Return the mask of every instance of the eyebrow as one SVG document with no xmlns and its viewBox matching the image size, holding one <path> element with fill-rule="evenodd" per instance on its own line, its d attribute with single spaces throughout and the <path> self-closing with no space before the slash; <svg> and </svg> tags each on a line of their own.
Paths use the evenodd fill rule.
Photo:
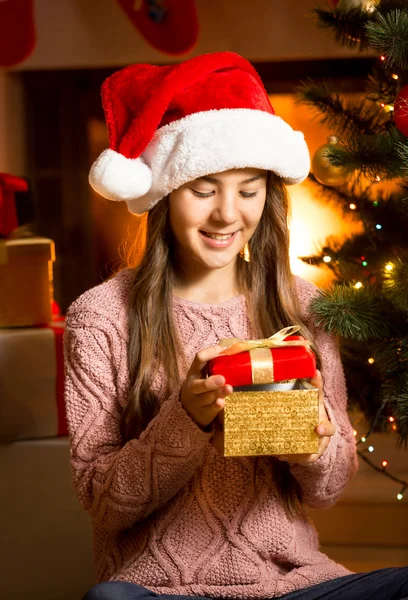
<svg viewBox="0 0 408 600">
<path fill-rule="evenodd" d="M 222 181 L 221 180 L 214 177 L 208 176 L 204 176 L 197 179 L 200 180 L 205 181 L 209 183 L 218 184 L 222 183 Z M 240 182 L 240 185 L 249 183 L 262 179 L 266 178 L 266 175 L 262 174 L 262 175 L 255 176 Z"/>
</svg>

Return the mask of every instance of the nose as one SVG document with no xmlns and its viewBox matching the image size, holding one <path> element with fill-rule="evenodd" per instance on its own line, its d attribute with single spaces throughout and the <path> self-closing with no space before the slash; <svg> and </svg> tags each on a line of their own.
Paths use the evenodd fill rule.
<svg viewBox="0 0 408 600">
<path fill-rule="evenodd" d="M 230 191 L 217 194 L 213 208 L 212 215 L 213 220 L 228 225 L 235 223 L 239 217 L 239 199 L 235 193 Z"/>
</svg>

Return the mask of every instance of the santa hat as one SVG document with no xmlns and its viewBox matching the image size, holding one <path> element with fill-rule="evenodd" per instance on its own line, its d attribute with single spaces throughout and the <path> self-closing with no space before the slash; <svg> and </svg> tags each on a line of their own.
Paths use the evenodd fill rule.
<svg viewBox="0 0 408 600">
<path fill-rule="evenodd" d="M 102 99 L 109 135 L 109 149 L 103 151 L 91 168 L 89 180 L 95 191 L 107 199 L 126 202 L 131 213 L 140 214 L 150 209 L 171 191 L 190 181 L 203 176 L 236 168 L 252 167 L 273 171 L 288 184 L 298 183 L 307 177 L 310 164 L 309 153 L 302 133 L 294 130 L 274 112 L 260 77 L 248 61 L 235 53 L 220 52 L 199 56 L 172 66 L 156 66 L 145 64 L 132 65 L 117 72 L 106 79 L 102 87 Z"/>
</svg>

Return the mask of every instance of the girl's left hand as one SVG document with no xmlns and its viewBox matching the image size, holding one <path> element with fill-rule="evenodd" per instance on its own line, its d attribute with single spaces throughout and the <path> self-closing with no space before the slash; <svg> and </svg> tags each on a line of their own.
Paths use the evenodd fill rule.
<svg viewBox="0 0 408 600">
<path fill-rule="evenodd" d="M 315 387 L 319 389 L 319 422 L 314 431 L 319 435 L 319 442 L 318 453 L 312 454 L 302 454 L 280 455 L 276 457 L 279 459 L 290 463 L 305 464 L 315 463 L 324 453 L 330 442 L 330 438 L 335 434 L 335 426 L 330 422 L 325 408 L 324 401 L 323 385 L 320 371 L 317 371 L 317 376 L 309 381 Z"/>
</svg>

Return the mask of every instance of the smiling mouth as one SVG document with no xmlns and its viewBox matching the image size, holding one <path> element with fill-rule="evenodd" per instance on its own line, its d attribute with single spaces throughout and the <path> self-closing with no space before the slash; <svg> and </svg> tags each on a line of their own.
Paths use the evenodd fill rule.
<svg viewBox="0 0 408 600">
<path fill-rule="evenodd" d="M 212 238 L 210 239 L 224 240 L 228 239 L 233 236 L 236 232 L 232 232 L 227 234 L 215 234 L 200 230 L 200 232 L 204 234 L 207 237 Z"/>
</svg>

